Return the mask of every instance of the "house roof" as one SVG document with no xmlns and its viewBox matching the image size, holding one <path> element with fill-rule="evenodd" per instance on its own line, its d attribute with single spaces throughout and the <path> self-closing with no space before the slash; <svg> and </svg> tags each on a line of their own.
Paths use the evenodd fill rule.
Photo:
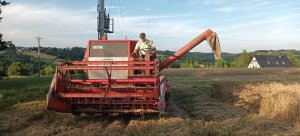
<svg viewBox="0 0 300 136">
<path fill-rule="evenodd" d="M 292 67 L 292 63 L 290 61 L 287 56 L 262 56 L 259 55 L 255 56 L 256 60 L 262 68 L 263 67 Z"/>
</svg>

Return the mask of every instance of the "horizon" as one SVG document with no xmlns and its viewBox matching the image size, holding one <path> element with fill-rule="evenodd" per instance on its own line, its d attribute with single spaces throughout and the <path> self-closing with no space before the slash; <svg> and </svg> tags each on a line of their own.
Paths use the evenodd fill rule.
<svg viewBox="0 0 300 136">
<path fill-rule="evenodd" d="M 257 0 L 241 1 L 233 0 L 229 1 L 221 0 L 212 1 L 206 0 L 201 1 L 195 0 L 180 1 L 178 0 L 151 0 L 147 1 L 129 0 L 125 2 L 120 0 L 106 0 L 106 7 L 112 18 L 115 18 L 115 23 L 116 33 L 108 35 L 110 39 L 125 39 L 125 36 L 132 40 L 138 40 L 138 34 L 145 31 L 149 39 L 154 41 L 158 50 L 166 50 L 175 51 L 179 49 L 207 28 L 210 28 L 218 33 L 220 39 L 222 51 L 233 53 L 238 53 L 245 50 L 252 52 L 256 50 L 276 50 L 285 49 L 300 50 L 300 21 L 300 1 L 292 0 L 283 4 L 278 0 Z M 0 24 L 0 29 L 4 36 L 4 40 L 11 41 L 17 46 L 33 47 L 37 45 L 35 37 L 39 35 L 43 37 L 42 46 L 62 48 L 71 47 L 85 47 L 88 40 L 97 38 L 96 24 L 97 10 L 96 12 L 97 0 L 90 1 L 70 0 L 63 1 L 59 0 L 46 1 L 30 0 L 25 1 L 19 0 L 12 0 L 11 5 L 4 7 L 2 15 L 4 18 Z M 211 51 L 206 42 L 192 50 L 192 52 L 200 52 L 209 53 Z M 152 5 L 145 8 L 140 5 Z"/>
<path fill-rule="evenodd" d="M 276 50 L 259 50 L 249 51 L 245 50 L 250 53 L 258 52 L 262 51 L 261 52 L 267 51 L 265 52 L 280 51 L 300 51 L 300 50 L 290 49 L 280 49 Z M 70 48 L 77 47 L 81 48 L 85 48 L 87 47 L 74 46 L 72 47 L 41 47 L 44 48 L 56 48 L 61 49 Z M 192 50 L 188 53 L 206 53 L 213 54 L 213 52 L 208 52 L 194 51 Z M 239 54 L 243 52 L 243 51 L 239 52 L 222 52 L 222 54 Z M 16 48 L 37 48 L 39 47 L 31 46 L 27 46 L 29 47 L 23 46 L 16 46 Z M 163 52 L 167 51 L 176 52 L 176 50 L 156 50 L 159 51 L 163 51 Z"/>
</svg>

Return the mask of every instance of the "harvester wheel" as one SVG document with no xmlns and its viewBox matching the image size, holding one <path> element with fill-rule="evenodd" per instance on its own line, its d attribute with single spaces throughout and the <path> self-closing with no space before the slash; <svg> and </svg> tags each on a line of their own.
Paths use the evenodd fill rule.
<svg viewBox="0 0 300 136">
<path fill-rule="evenodd" d="M 160 79 L 160 95 L 159 104 L 157 108 L 159 111 L 164 112 L 166 109 L 166 105 L 167 99 L 166 101 L 167 97 L 167 81 L 165 77 L 163 76 L 161 76 Z"/>
</svg>

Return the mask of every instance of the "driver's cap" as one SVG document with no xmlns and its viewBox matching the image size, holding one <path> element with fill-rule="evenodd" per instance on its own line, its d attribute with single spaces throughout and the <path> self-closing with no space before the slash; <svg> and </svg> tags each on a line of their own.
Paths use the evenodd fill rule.
<svg viewBox="0 0 300 136">
<path fill-rule="evenodd" d="M 143 31 L 141 34 L 140 32 L 140 39 L 142 37 L 146 37 L 146 35 Z"/>
</svg>

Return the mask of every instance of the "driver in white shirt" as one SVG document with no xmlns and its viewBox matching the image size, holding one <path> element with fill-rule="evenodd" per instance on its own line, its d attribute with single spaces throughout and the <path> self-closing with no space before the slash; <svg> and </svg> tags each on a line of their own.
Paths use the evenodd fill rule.
<svg viewBox="0 0 300 136">
<path fill-rule="evenodd" d="M 133 54 L 136 55 L 139 51 L 140 56 L 143 58 L 145 58 L 146 52 L 151 52 L 151 57 L 150 55 L 151 60 L 156 58 L 156 48 L 153 41 L 152 41 L 148 39 L 146 39 L 146 34 L 144 33 L 140 33 L 140 39 L 137 43 Z"/>
</svg>

